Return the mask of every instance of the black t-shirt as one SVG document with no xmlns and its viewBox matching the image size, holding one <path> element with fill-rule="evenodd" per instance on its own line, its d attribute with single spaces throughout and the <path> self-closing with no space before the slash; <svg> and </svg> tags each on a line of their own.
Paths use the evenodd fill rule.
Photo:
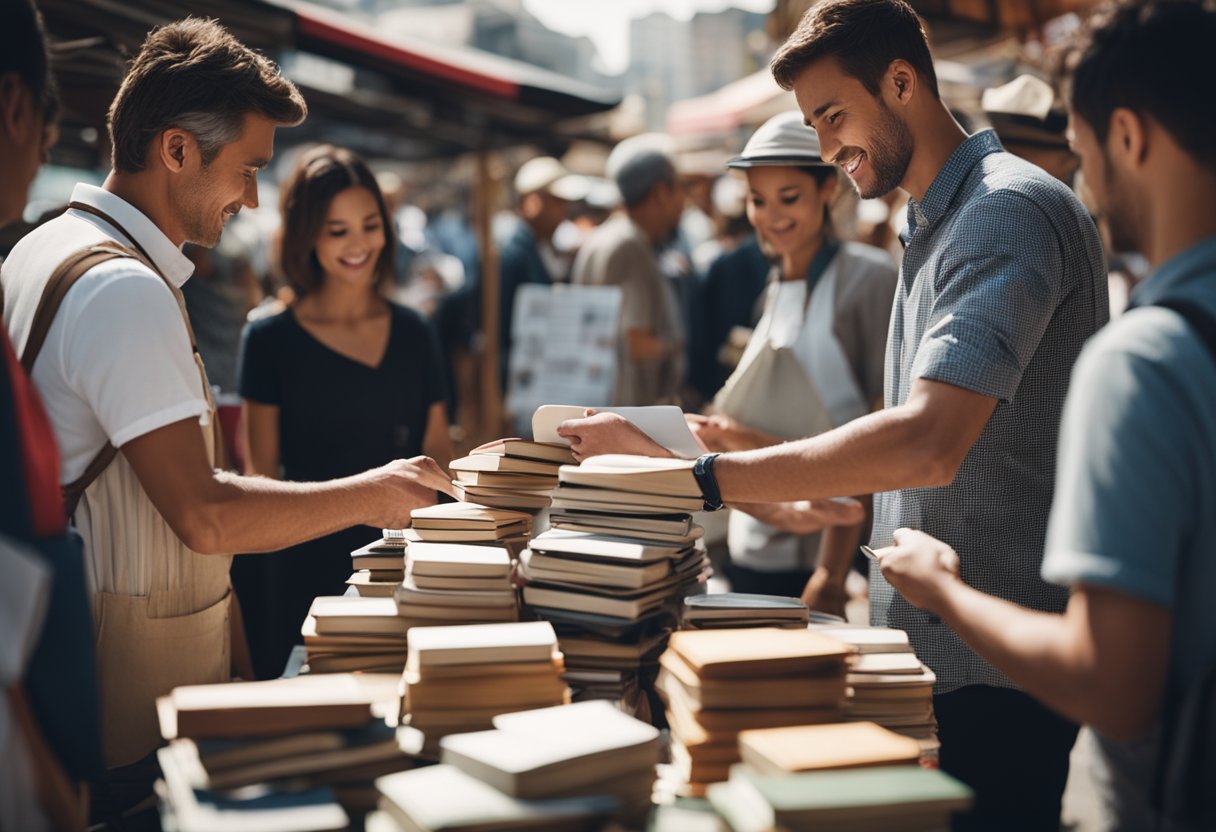
<svg viewBox="0 0 1216 832">
<path fill-rule="evenodd" d="M 440 351 L 429 324 L 412 310 L 392 305 L 388 348 L 378 367 L 370 367 L 331 350 L 302 327 L 291 310 L 248 324 L 243 337 L 238 380 L 241 397 L 279 408 L 280 460 L 283 480 L 321 481 L 355 474 L 399 458 L 421 454 L 430 406 L 446 397 Z M 379 529 L 356 526 L 275 553 L 237 557 L 233 563 L 232 578 L 241 606 L 257 678 L 279 677 L 294 644 L 300 643 L 300 628 L 315 597 L 342 594 L 351 571 L 350 552 L 379 538 Z"/>
<path fill-rule="evenodd" d="M 439 346 L 429 325 L 414 311 L 390 303 L 391 324 L 388 347 L 378 367 L 370 367 L 332 350 L 302 327 L 291 309 L 248 325 L 243 336 L 238 383 L 241 397 L 279 408 L 279 459 L 285 481 L 318 481 L 351 475 L 402 458 L 421 454 L 429 409 L 446 396 Z"/>
</svg>

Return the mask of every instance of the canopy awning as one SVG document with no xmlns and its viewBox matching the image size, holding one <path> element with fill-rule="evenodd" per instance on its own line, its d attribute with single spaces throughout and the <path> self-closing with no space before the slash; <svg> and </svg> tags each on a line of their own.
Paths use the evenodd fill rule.
<svg viewBox="0 0 1216 832">
<path fill-rule="evenodd" d="M 755 127 L 778 113 L 797 108 L 792 93 L 781 89 L 774 80 L 770 71 L 766 68 L 742 79 L 728 84 L 710 94 L 675 102 L 669 107 L 666 124 L 666 131 L 676 137 L 730 134 L 742 128 Z"/>
<path fill-rule="evenodd" d="M 529 143 L 560 150 L 571 138 L 562 131 L 561 121 L 608 110 L 619 104 L 620 96 L 536 67 L 469 48 L 441 47 L 406 37 L 388 36 L 339 12 L 296 0 L 39 0 L 52 41 L 65 46 L 55 68 L 64 92 L 64 132 L 57 159 L 80 166 L 103 166 L 108 155 L 104 135 L 105 113 L 124 74 L 126 60 L 137 52 L 150 28 L 194 14 L 216 18 L 245 43 L 276 58 L 301 89 L 310 107 L 310 119 L 284 137 L 291 141 L 325 140 L 345 143 L 369 155 L 416 160 Z"/>
</svg>

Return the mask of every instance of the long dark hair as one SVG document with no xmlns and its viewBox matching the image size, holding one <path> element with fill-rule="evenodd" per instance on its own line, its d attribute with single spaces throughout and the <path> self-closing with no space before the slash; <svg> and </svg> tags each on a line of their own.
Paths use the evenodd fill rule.
<svg viewBox="0 0 1216 832">
<path fill-rule="evenodd" d="M 286 279 L 299 298 L 317 290 L 324 280 L 324 273 L 316 256 L 316 241 L 322 229 L 330 204 L 336 195 L 350 187 L 363 187 L 372 194 L 376 202 L 384 230 L 385 244 L 377 260 L 374 290 L 381 291 L 393 278 L 393 260 L 396 244 L 395 230 L 385 200 L 373 174 L 360 157 L 350 150 L 329 145 L 322 145 L 311 149 L 300 157 L 281 194 L 282 229 L 278 245 L 278 257 Z"/>
</svg>

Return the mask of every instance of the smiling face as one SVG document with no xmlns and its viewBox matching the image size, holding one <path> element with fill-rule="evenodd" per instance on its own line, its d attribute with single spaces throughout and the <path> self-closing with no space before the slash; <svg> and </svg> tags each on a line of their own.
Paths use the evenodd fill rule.
<svg viewBox="0 0 1216 832">
<path fill-rule="evenodd" d="M 870 93 L 858 79 L 846 73 L 834 58 L 822 58 L 809 65 L 796 80 L 793 88 L 798 105 L 806 120 L 818 133 L 823 158 L 842 167 L 863 199 L 881 197 L 900 186 L 906 174 L 913 154 L 914 142 L 908 126 L 881 96 Z"/>
<path fill-rule="evenodd" d="M 315 246 L 316 257 L 326 280 L 371 288 L 376 282 L 380 256 L 386 245 L 385 230 L 377 199 L 366 187 L 352 186 L 341 191 L 331 200 Z"/>
<path fill-rule="evenodd" d="M 213 247 L 218 243 L 226 222 L 243 207 L 256 208 L 258 204 L 256 173 L 266 166 L 272 157 L 275 122 L 255 114 L 247 114 L 239 138 L 223 146 L 209 164 L 202 164 L 197 142 L 192 143 L 192 152 L 186 154 L 185 170 L 170 195 L 173 212 L 181 227 L 184 240 L 206 247 Z"/>
<path fill-rule="evenodd" d="M 829 179 L 821 185 L 809 172 L 795 167 L 759 166 L 747 170 L 748 191 L 747 206 L 748 217 L 775 256 L 796 261 L 807 259 L 804 255 L 820 244 L 825 231 L 825 209 L 835 194 L 835 179 Z"/>
</svg>

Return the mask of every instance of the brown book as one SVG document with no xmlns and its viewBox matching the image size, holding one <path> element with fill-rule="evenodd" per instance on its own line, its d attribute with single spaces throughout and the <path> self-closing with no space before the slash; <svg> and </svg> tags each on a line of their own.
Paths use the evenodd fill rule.
<svg viewBox="0 0 1216 832">
<path fill-rule="evenodd" d="M 673 632 L 669 646 L 701 679 L 788 675 L 811 675 L 844 670 L 844 660 L 855 651 L 851 646 L 814 631 L 770 628 Z"/>
<path fill-rule="evenodd" d="M 548 462 L 558 465 L 565 464 L 577 464 L 569 446 L 556 443 L 538 442 L 516 438 L 507 438 L 490 442 L 473 449 L 470 453 L 474 455 L 483 454 L 490 454 Z"/>
<path fill-rule="evenodd" d="M 556 472 L 556 465 L 552 463 L 491 454 L 476 454 L 453 460 L 449 466 L 452 471 L 510 473 L 551 476 Z"/>
<path fill-rule="evenodd" d="M 485 676 L 473 683 L 468 679 L 421 679 L 417 673 L 406 671 L 403 677 L 406 685 L 408 709 L 451 708 L 459 707 L 482 708 L 523 705 L 538 707 L 562 703 L 567 691 L 566 685 L 552 669 L 552 664 L 545 664 L 551 671 L 546 675 L 525 675 L 494 677 Z"/>
<path fill-rule="evenodd" d="M 744 731 L 738 736 L 742 760 L 761 773 L 776 775 L 807 771 L 901 764 L 916 764 L 920 755 L 920 747 L 916 740 L 896 734 L 869 721 L 828 725 L 813 725 Z"/>
<path fill-rule="evenodd" d="M 663 494 L 641 494 L 601 488 L 585 487 L 562 483 L 552 492 L 552 507 L 561 510 L 579 510 L 591 513 L 620 514 L 663 515 L 674 513 L 690 514 L 703 509 L 704 501 L 700 498 Z"/>
<path fill-rule="evenodd" d="M 476 528 L 496 528 L 531 523 L 531 515 L 523 512 L 485 506 L 474 503 L 457 502 L 442 504 L 416 509 L 411 512 L 411 527 L 415 529 L 453 529 Z"/>
<path fill-rule="evenodd" d="M 418 574 L 410 574 L 409 578 L 417 588 L 425 590 L 476 591 L 512 590 L 512 586 L 509 576 L 486 578 L 455 576 L 437 576 Z"/>
<path fill-rule="evenodd" d="M 361 727 L 372 718 L 372 695 L 351 678 L 341 675 L 326 675 L 317 677 L 306 676 L 258 682 L 239 682 L 178 687 L 156 701 L 161 730 L 165 739 L 184 737 L 195 739 L 257 737 L 308 731 Z"/>
<path fill-rule="evenodd" d="M 550 489 L 538 491 L 521 490 L 513 490 L 509 488 L 491 488 L 467 485 L 460 482 L 454 482 L 453 487 L 456 497 L 461 500 L 499 508 L 533 510 L 545 508 L 551 504 Z"/>
<path fill-rule="evenodd" d="M 455 543 L 478 542 L 499 542 L 528 533 L 531 524 L 518 523 L 507 526 L 495 527 L 447 529 L 412 528 L 405 531 L 411 541 L 420 542 Z"/>
<path fill-rule="evenodd" d="M 528 474 L 507 472 L 454 470 L 455 481 L 465 485 L 506 489 L 520 489 L 526 491 L 544 490 L 550 491 L 559 484 L 556 474 Z"/>
<path fill-rule="evenodd" d="M 785 708 L 808 707 L 838 707 L 845 702 L 844 674 L 755 678 L 701 679 L 676 655 L 669 651 L 659 659 L 662 669 L 679 683 L 697 710 L 721 708 L 726 709 L 739 709 L 764 707 Z"/>
</svg>

